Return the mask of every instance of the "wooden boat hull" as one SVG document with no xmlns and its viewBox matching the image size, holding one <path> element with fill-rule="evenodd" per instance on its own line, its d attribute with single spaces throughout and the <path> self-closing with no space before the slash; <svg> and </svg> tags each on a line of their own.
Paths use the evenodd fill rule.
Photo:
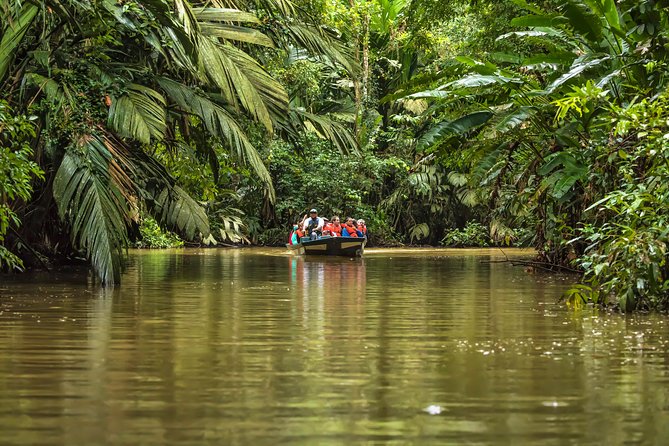
<svg viewBox="0 0 669 446">
<path fill-rule="evenodd" d="M 346 237 L 321 237 L 320 239 L 314 240 L 303 238 L 298 245 L 287 245 L 288 248 L 295 251 L 299 254 L 314 255 L 336 256 L 355 257 L 360 257 L 363 255 L 366 238 Z"/>
</svg>

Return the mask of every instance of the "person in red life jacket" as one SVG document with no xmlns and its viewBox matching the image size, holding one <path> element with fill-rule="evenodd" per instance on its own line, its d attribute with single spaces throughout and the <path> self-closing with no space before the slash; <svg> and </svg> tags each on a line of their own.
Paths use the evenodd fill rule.
<svg viewBox="0 0 669 446">
<path fill-rule="evenodd" d="M 342 235 L 342 226 L 340 222 L 339 216 L 334 215 L 336 216 L 333 216 L 331 222 L 325 227 L 324 232 L 327 230 L 331 236 L 336 237 L 341 237 Z"/>
<path fill-rule="evenodd" d="M 349 237 L 358 237 L 355 225 L 355 221 L 350 217 L 348 217 L 345 224 L 342 227 L 342 236 Z"/>
<path fill-rule="evenodd" d="M 357 222 L 357 228 L 360 236 L 363 237 L 367 237 L 367 230 L 365 222 L 363 219 L 359 219 Z"/>
</svg>

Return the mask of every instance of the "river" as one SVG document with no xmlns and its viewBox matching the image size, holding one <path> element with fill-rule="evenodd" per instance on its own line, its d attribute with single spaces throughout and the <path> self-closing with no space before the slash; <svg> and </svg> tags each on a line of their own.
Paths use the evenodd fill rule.
<svg viewBox="0 0 669 446">
<path fill-rule="evenodd" d="M 499 250 L 370 250 L 362 260 L 293 258 L 282 249 L 247 249 L 132 251 L 122 285 L 107 290 L 95 286 L 87 273 L 34 273 L 0 278 L 0 445 L 154 445 L 171 444 L 213 445 L 486 444 L 582 445 L 587 444 L 669 444 L 669 324 L 665 316 L 601 314 L 592 309 L 573 311 L 556 302 L 574 277 L 538 274 L 497 261 L 504 258 Z"/>
</svg>

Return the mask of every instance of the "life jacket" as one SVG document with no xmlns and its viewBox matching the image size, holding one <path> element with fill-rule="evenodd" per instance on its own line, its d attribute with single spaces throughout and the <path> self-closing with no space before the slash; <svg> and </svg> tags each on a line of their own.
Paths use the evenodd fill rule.
<svg viewBox="0 0 669 446">
<path fill-rule="evenodd" d="M 335 226 L 332 222 L 325 227 L 326 231 L 327 230 L 334 236 L 341 236 L 342 227 L 341 225 L 337 226 Z"/>
<path fill-rule="evenodd" d="M 342 225 L 342 226 L 348 233 L 348 237 L 358 237 L 355 226 L 346 224 Z"/>
<path fill-rule="evenodd" d="M 358 225 L 358 230 L 363 233 L 363 235 L 367 236 L 367 230 L 366 225 Z"/>
</svg>

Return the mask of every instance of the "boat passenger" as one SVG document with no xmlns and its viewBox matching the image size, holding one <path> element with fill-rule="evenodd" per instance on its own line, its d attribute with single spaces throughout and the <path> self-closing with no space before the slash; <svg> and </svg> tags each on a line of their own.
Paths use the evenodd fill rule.
<svg viewBox="0 0 669 446">
<path fill-rule="evenodd" d="M 295 223 L 289 237 L 289 244 L 292 245 L 297 245 L 299 242 L 300 237 L 299 232 L 299 227 L 297 223 Z"/>
<path fill-rule="evenodd" d="M 316 209 L 310 209 L 310 217 L 304 221 L 303 229 L 308 237 L 312 240 L 317 239 L 319 235 L 322 231 L 324 225 L 324 221 L 322 218 L 318 217 L 318 213 Z"/>
<path fill-rule="evenodd" d="M 339 216 L 334 215 L 330 223 L 326 225 L 325 230 L 329 231 L 330 235 L 334 237 L 338 237 L 342 236 L 342 225 L 341 227 Z"/>
<path fill-rule="evenodd" d="M 348 217 L 345 224 L 342 227 L 342 236 L 349 237 L 355 237 L 357 238 L 358 236 L 354 222 L 353 218 L 349 217 Z"/>
<path fill-rule="evenodd" d="M 363 219 L 359 219 L 358 221 L 357 219 L 357 227 L 358 233 L 360 237 L 367 237 L 367 230 L 365 222 Z"/>
</svg>

